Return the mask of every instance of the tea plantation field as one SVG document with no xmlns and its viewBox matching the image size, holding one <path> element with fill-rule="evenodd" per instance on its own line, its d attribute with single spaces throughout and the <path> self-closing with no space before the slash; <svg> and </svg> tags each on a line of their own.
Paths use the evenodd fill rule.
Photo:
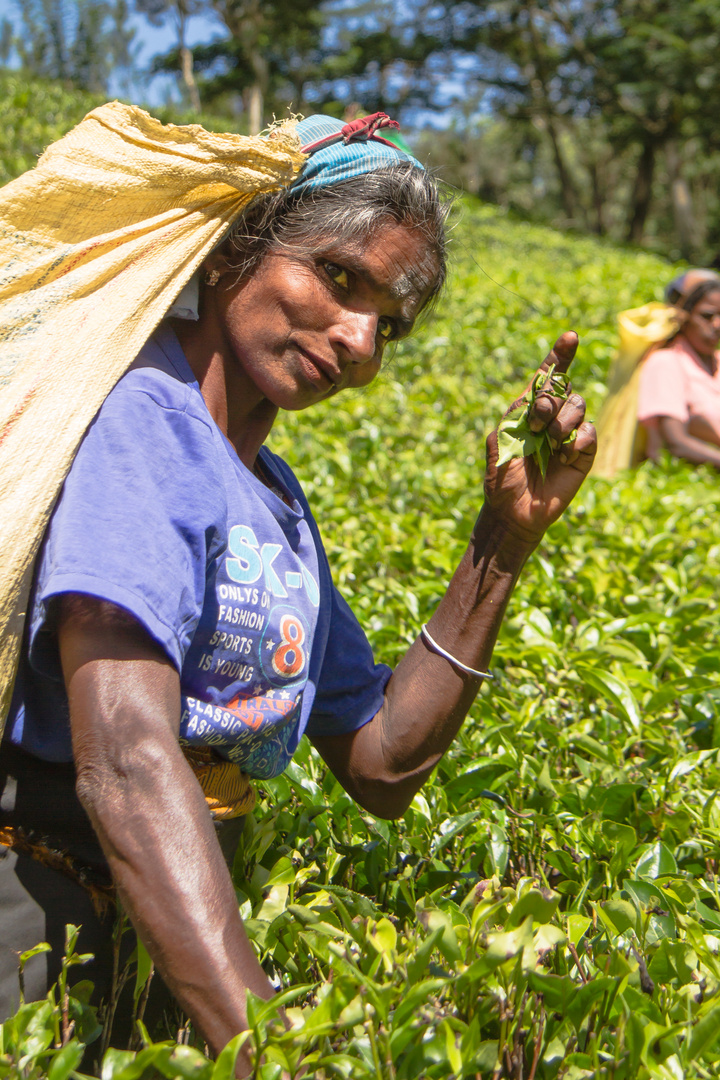
<svg viewBox="0 0 720 1080">
<path fill-rule="evenodd" d="M 485 685 L 458 741 L 400 823 L 380 821 L 357 809 L 306 745 L 285 775 L 265 786 L 236 854 L 234 872 L 241 909 L 263 961 L 280 985 L 292 1027 L 285 1033 L 260 1001 L 253 1010 L 258 1077 L 433 1078 L 672 1080 L 720 1076 L 720 762 L 719 477 L 668 462 L 608 482 L 592 478 L 524 570 L 494 657 L 495 682 Z M 576 328 L 582 341 L 572 377 L 596 416 L 614 343 L 615 312 L 660 296 L 674 269 L 656 258 L 509 220 L 496 210 L 469 203 L 459 208 L 453 231 L 453 272 L 447 293 L 415 339 L 402 345 L 373 388 L 282 421 L 271 441 L 299 472 L 321 525 L 337 581 L 366 627 L 380 659 L 394 663 L 431 613 L 462 551 L 482 498 L 484 438 L 559 333 Z M 59 1053 L 47 1047 L 59 1029 L 60 1005 L 31 1006 L 4 1027 L 0 1073 L 63 1080 L 78 1066 L 80 1050 L 74 1037 Z M 196 1047 L 151 1044 L 139 1053 L 108 1051 L 102 1073 L 105 1080 L 133 1080 L 144 1073 L 223 1080 L 232 1076 L 233 1045 L 213 1064 Z"/>
</svg>

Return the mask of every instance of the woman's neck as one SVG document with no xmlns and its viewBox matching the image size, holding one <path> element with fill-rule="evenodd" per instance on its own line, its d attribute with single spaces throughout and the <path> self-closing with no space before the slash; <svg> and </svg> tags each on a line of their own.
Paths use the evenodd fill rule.
<svg viewBox="0 0 720 1080">
<path fill-rule="evenodd" d="M 684 335 L 682 335 L 683 339 L 690 349 L 710 374 L 714 375 L 717 368 L 717 353 L 715 350 L 707 351 L 693 343 Z"/>
<path fill-rule="evenodd" d="M 172 325 L 190 367 L 196 378 L 210 415 L 235 449 L 240 459 L 249 469 L 253 468 L 259 450 L 269 434 L 278 412 L 277 407 L 261 394 L 254 384 L 228 354 L 221 336 L 201 320 L 196 321 L 173 319 Z"/>
</svg>

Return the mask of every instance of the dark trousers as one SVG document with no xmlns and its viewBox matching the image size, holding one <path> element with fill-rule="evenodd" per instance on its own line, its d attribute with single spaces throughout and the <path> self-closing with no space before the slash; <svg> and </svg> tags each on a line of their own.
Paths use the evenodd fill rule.
<svg viewBox="0 0 720 1080">
<path fill-rule="evenodd" d="M 95 833 L 75 793 L 74 765 L 43 762 L 4 743 L 0 749 L 0 829 L 8 829 L 24 837 L 21 849 L 0 846 L 0 1022 L 14 1013 L 18 1007 L 20 991 L 18 956 L 44 940 L 52 949 L 29 960 L 24 971 L 24 991 L 27 1002 L 44 998 L 60 973 L 65 943 L 65 925 L 81 926 L 77 952 L 94 954 L 90 962 L 70 969 L 69 985 L 88 979 L 96 986 L 92 1003 L 106 1008 L 113 984 L 114 949 L 118 919 L 109 870 Z M 177 1008 L 159 977 L 153 975 L 144 1020 L 159 1038 L 177 1030 Z M 110 1045 L 124 1049 L 132 1034 L 132 994 L 134 982 L 131 978 L 116 1009 Z M 137 944 L 133 931 L 123 933 L 118 966 L 121 972 Z M 108 897 L 104 912 L 100 914 L 91 890 Z M 71 873 L 55 867 L 63 859 Z M 24 849 L 31 845 L 39 858 Z"/>
</svg>

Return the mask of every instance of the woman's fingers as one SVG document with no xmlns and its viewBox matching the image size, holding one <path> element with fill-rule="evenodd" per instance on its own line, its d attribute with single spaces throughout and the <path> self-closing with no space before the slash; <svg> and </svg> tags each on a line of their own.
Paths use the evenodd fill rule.
<svg viewBox="0 0 720 1080">
<path fill-rule="evenodd" d="M 565 331 L 558 339 L 538 370 L 547 371 L 553 364 L 556 372 L 566 373 L 570 366 L 577 350 L 579 339 L 576 331 Z"/>
<path fill-rule="evenodd" d="M 554 395 L 550 390 L 549 380 L 536 397 L 528 416 L 528 423 L 531 430 L 537 432 L 546 429 L 553 443 L 558 447 L 583 420 L 585 415 L 585 404 L 582 396 L 569 392 L 571 384 L 567 383 L 568 397 L 564 398 Z M 579 341 L 578 336 L 573 330 L 561 334 L 538 371 L 549 371 L 552 366 L 556 373 L 566 373 L 575 355 Z"/>
<path fill-rule="evenodd" d="M 577 430 L 577 436 L 573 442 L 562 445 L 557 453 L 557 457 L 562 464 L 579 468 L 583 473 L 587 474 L 591 468 L 597 449 L 597 438 L 594 425 L 589 422 L 582 422 Z"/>
<path fill-rule="evenodd" d="M 552 442 L 557 446 L 564 442 L 583 421 L 585 417 L 586 407 L 584 399 L 578 394 L 573 393 L 568 396 L 567 400 L 561 402 L 561 406 L 556 415 L 547 426 L 547 432 Z"/>
<path fill-rule="evenodd" d="M 533 432 L 539 432 L 548 427 L 558 413 L 563 402 L 563 400 L 548 393 L 540 392 L 536 398 L 530 410 L 528 417 L 528 425 Z"/>
<path fill-rule="evenodd" d="M 579 341 L 578 336 L 574 331 L 567 331 L 559 337 L 522 395 L 514 401 L 507 411 L 507 416 L 527 401 L 539 372 L 548 372 L 552 366 L 555 373 L 566 373 L 575 355 Z M 552 421 L 559 410 L 562 403 L 551 392 L 545 393 L 541 390 L 537 395 L 532 413 L 528 419 L 531 430 L 538 432 L 544 428 Z M 550 383 L 546 381 L 545 385 L 550 391 Z"/>
<path fill-rule="evenodd" d="M 532 431 L 539 432 L 546 429 L 551 439 L 557 445 L 564 441 L 571 433 L 584 419 L 586 405 L 580 394 L 572 393 L 566 398 L 540 393 L 533 404 L 528 417 L 528 423 Z"/>
</svg>

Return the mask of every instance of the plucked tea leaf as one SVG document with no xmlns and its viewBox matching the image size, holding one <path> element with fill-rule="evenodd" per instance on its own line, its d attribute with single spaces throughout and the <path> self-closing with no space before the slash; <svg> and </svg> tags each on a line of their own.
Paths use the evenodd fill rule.
<svg viewBox="0 0 720 1080">
<path fill-rule="evenodd" d="M 497 464 L 499 468 L 516 458 L 526 457 L 536 452 L 545 439 L 544 433 L 535 433 L 530 429 L 524 416 L 513 419 L 502 420 L 498 427 L 498 459 Z"/>
</svg>

